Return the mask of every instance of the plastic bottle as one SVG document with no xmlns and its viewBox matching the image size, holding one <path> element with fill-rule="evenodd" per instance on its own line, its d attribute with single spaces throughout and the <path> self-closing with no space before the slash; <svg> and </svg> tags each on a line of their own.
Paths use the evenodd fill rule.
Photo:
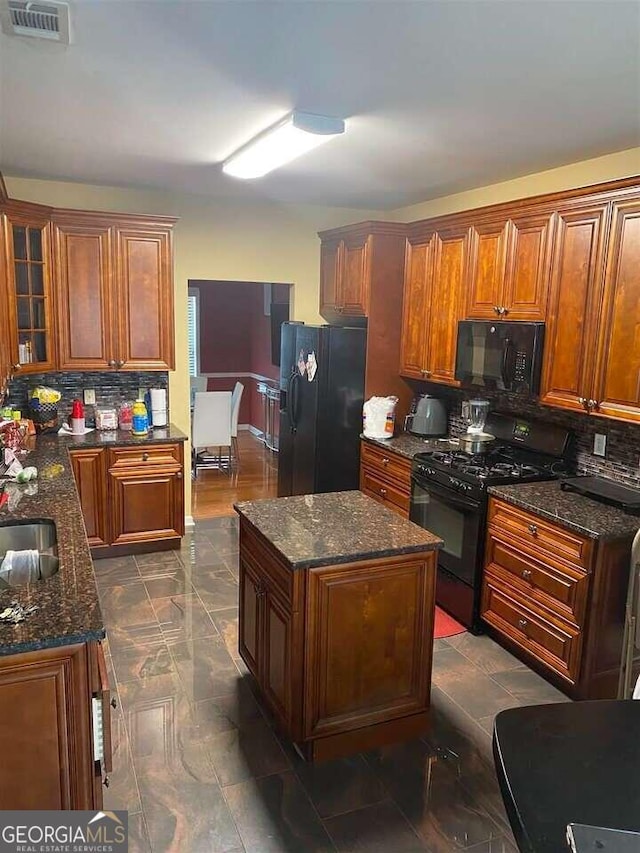
<svg viewBox="0 0 640 853">
<path fill-rule="evenodd" d="M 145 435 L 149 432 L 149 427 L 147 411 L 145 404 L 143 400 L 137 400 L 133 406 L 132 429 L 132 435 Z"/>
<path fill-rule="evenodd" d="M 73 400 L 71 418 L 71 430 L 73 434 L 78 434 L 83 435 L 85 431 L 85 422 L 83 404 L 79 399 Z"/>
</svg>

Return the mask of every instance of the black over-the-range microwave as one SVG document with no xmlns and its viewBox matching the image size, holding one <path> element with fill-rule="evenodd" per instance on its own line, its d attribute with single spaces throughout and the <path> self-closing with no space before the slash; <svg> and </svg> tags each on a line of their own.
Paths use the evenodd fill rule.
<svg viewBox="0 0 640 853">
<path fill-rule="evenodd" d="M 501 390 L 532 394 L 537 394 L 539 390 L 544 334 L 544 322 L 504 322 L 464 320 L 458 323 L 457 347 L 455 376 L 463 385 L 484 388 L 497 391 Z"/>
</svg>

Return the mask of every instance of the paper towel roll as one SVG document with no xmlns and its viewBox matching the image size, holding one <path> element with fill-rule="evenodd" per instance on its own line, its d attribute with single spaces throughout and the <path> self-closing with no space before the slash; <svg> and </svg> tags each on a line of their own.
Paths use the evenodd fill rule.
<svg viewBox="0 0 640 853">
<path fill-rule="evenodd" d="M 160 389 L 150 388 L 151 407 L 152 411 L 155 410 L 162 411 L 167 409 L 167 394 L 166 389 Z"/>
</svg>

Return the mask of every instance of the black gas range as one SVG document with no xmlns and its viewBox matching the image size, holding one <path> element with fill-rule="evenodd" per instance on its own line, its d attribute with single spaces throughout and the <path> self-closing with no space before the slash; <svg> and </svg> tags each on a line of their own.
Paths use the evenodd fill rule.
<svg viewBox="0 0 640 853">
<path fill-rule="evenodd" d="M 489 452 L 482 455 L 465 454 L 448 442 L 414 456 L 412 468 L 411 520 L 444 539 L 444 548 L 439 552 L 436 591 L 436 602 L 473 632 L 478 633 L 482 630 L 479 613 L 483 558 L 489 486 L 555 479 L 568 473 L 565 460 L 570 433 L 566 430 L 555 426 L 503 415 L 491 414 L 484 429 L 497 437 Z"/>
</svg>

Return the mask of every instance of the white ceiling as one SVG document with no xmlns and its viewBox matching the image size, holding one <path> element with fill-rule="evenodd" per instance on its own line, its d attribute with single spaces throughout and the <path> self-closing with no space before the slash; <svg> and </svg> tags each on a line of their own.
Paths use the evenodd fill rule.
<svg viewBox="0 0 640 853">
<path fill-rule="evenodd" d="M 623 0 L 399 0 L 261 2 L 191 0 L 78 0 L 72 4 L 73 45 L 68 47 L 0 34 L 0 166 L 6 173 L 114 185 L 146 186 L 227 197 L 266 197 L 290 202 L 387 209 L 640 145 L 640 2 Z M 348 118 L 348 133 L 259 181 L 242 182 L 221 174 L 219 162 L 254 134 L 293 108 Z"/>
</svg>

